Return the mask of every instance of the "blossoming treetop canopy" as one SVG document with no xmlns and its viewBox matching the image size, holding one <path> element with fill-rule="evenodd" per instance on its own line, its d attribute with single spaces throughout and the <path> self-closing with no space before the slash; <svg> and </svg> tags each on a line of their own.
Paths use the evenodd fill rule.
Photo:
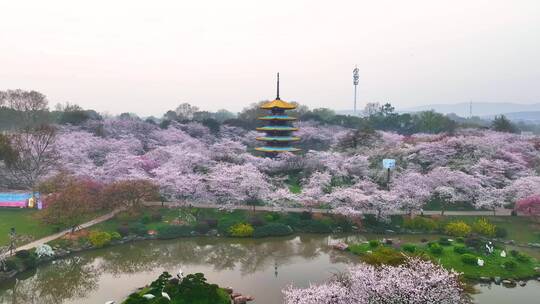
<svg viewBox="0 0 540 304">
<path fill-rule="evenodd" d="M 261 109 L 268 110 L 270 111 L 269 115 L 259 117 L 260 120 L 265 121 L 267 125 L 257 128 L 258 131 L 264 131 L 267 135 L 258 137 L 256 139 L 265 143 L 264 146 L 255 148 L 258 151 L 265 152 L 267 155 L 272 156 L 278 153 L 285 152 L 296 152 L 301 150 L 291 146 L 291 143 L 300 140 L 300 138 L 292 135 L 292 131 L 297 131 L 298 129 L 288 123 L 297 119 L 289 116 L 284 112 L 287 110 L 293 110 L 297 106 L 293 104 L 280 99 L 279 92 L 279 72 L 277 78 L 277 96 L 275 100 L 264 103 L 261 107 Z"/>
</svg>

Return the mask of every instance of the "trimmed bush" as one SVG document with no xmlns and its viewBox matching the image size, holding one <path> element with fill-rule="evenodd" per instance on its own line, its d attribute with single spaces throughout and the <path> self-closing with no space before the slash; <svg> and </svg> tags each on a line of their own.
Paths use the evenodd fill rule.
<svg viewBox="0 0 540 304">
<path fill-rule="evenodd" d="M 502 266 L 507 270 L 513 270 L 517 267 L 517 263 L 515 261 L 511 260 L 507 260 L 503 262 Z"/>
<path fill-rule="evenodd" d="M 30 251 L 26 250 L 19 250 L 21 251 L 17 251 L 15 254 L 16 257 L 21 259 L 25 259 L 29 257 L 30 255 Z"/>
<path fill-rule="evenodd" d="M 443 248 L 437 243 L 433 243 L 429 245 L 429 251 L 433 254 L 438 255 L 442 254 L 443 250 Z"/>
<path fill-rule="evenodd" d="M 115 231 L 115 232 L 110 233 L 112 241 L 113 240 L 118 240 L 122 238 L 122 237 L 119 233 Z"/>
<path fill-rule="evenodd" d="M 467 253 L 463 254 L 462 253 L 461 260 L 462 262 L 469 265 L 477 265 L 478 263 L 478 258 L 475 256 L 471 254 Z"/>
<path fill-rule="evenodd" d="M 117 229 L 117 231 L 120 235 L 124 237 L 125 236 L 129 235 L 130 231 L 130 228 L 127 226 L 126 226 L 122 225 L 124 226 L 119 226 Z"/>
<path fill-rule="evenodd" d="M 468 236 L 471 232 L 471 228 L 469 225 L 462 221 L 455 221 L 448 223 L 445 228 L 445 232 L 446 234 L 458 237 L 463 237 Z"/>
<path fill-rule="evenodd" d="M 206 223 L 208 222 L 200 222 L 198 223 L 197 223 L 194 229 L 199 233 L 201 234 L 205 234 L 209 232 L 210 230 L 210 226 Z"/>
<path fill-rule="evenodd" d="M 456 245 L 458 246 L 454 246 L 453 251 L 459 254 L 464 254 L 469 252 L 469 251 L 465 246 L 461 245 Z"/>
<path fill-rule="evenodd" d="M 139 236 L 145 236 L 147 233 L 147 229 L 145 225 L 141 223 L 134 223 L 130 225 L 129 226 L 129 232 Z"/>
<path fill-rule="evenodd" d="M 234 237 L 249 237 L 253 235 L 254 231 L 254 229 L 252 225 L 245 223 L 239 223 L 234 225 L 229 228 L 229 234 Z"/>
<path fill-rule="evenodd" d="M 404 251 L 411 253 L 414 253 L 416 250 L 416 246 L 413 244 L 406 244 L 402 245 L 403 252 Z"/>
<path fill-rule="evenodd" d="M 457 237 L 456 240 L 457 243 L 462 243 L 462 245 L 465 241 L 463 237 Z"/>
<path fill-rule="evenodd" d="M 438 242 L 441 246 L 450 246 L 451 244 L 451 243 L 448 238 L 440 238 Z"/>
<path fill-rule="evenodd" d="M 99 248 L 103 247 L 107 245 L 111 242 L 112 238 L 110 234 L 106 232 L 102 231 L 91 231 L 89 235 L 89 240 L 91 244 L 95 247 Z"/>
<path fill-rule="evenodd" d="M 371 248 L 375 248 L 379 246 L 380 242 L 377 240 L 371 240 L 369 241 L 369 245 Z"/>
<path fill-rule="evenodd" d="M 477 250 L 481 248 L 485 243 L 480 239 L 475 237 L 471 237 L 466 239 L 465 240 L 465 244 L 468 248 L 469 247 L 473 248 Z"/>
<path fill-rule="evenodd" d="M 305 220 L 311 220 L 312 218 L 312 213 L 307 211 L 303 211 L 300 215 L 300 219 Z"/>
<path fill-rule="evenodd" d="M 251 217 L 248 221 L 250 225 L 252 225 L 254 227 L 259 227 L 264 225 L 264 222 L 261 218 L 257 217 Z"/>
<path fill-rule="evenodd" d="M 182 237 L 187 237 L 192 236 L 192 227 L 188 226 L 172 225 L 165 225 L 157 228 L 157 237 L 160 239 L 172 239 Z"/>
<path fill-rule="evenodd" d="M 141 219 L 141 221 L 140 219 L 141 223 L 146 224 L 150 223 L 152 220 L 150 215 L 148 214 L 144 214 Z"/>
<path fill-rule="evenodd" d="M 218 227 L 218 220 L 216 219 L 206 219 L 205 221 L 210 228 L 214 229 Z"/>
<path fill-rule="evenodd" d="M 513 257 L 517 257 L 520 253 L 516 250 L 510 250 L 510 255 Z"/>
<path fill-rule="evenodd" d="M 254 237 L 258 237 L 279 236 L 284 236 L 289 235 L 293 233 L 293 231 L 291 227 L 287 225 L 279 223 L 272 223 L 256 228 L 253 234 Z"/>
<path fill-rule="evenodd" d="M 160 222 L 163 218 L 162 214 L 158 212 L 155 212 L 151 214 L 151 218 L 152 222 Z"/>
<path fill-rule="evenodd" d="M 516 257 L 516 258 L 519 262 L 526 263 L 530 261 L 530 260 L 529 256 L 526 255 L 522 253 L 519 253 Z"/>
<path fill-rule="evenodd" d="M 476 233 L 486 236 L 491 237 L 495 236 L 496 232 L 496 229 L 495 225 L 491 224 L 486 218 L 481 218 L 474 222 L 472 226 L 472 230 Z"/>
<path fill-rule="evenodd" d="M 502 227 L 496 226 L 495 229 L 495 236 L 498 238 L 503 238 L 507 237 L 508 233 L 506 229 Z"/>
<path fill-rule="evenodd" d="M 418 230 L 430 232 L 435 230 L 438 229 L 438 225 L 437 221 L 430 218 L 425 217 L 421 216 L 417 216 L 413 218 L 408 218 L 404 220 L 403 225 L 406 228 L 414 230 Z"/>
</svg>

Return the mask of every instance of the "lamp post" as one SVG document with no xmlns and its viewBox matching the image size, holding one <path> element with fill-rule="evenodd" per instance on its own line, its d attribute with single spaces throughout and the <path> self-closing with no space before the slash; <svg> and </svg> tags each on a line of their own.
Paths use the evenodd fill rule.
<svg viewBox="0 0 540 304">
<path fill-rule="evenodd" d="M 359 70 L 357 66 L 355 66 L 355 67 L 353 70 L 353 76 L 354 94 L 354 114 L 358 113 L 357 112 L 357 88 L 359 81 Z"/>
<path fill-rule="evenodd" d="M 15 244 L 16 235 L 16 231 L 14 227 L 13 226 L 10 230 L 9 235 L 10 241 L 9 252 L 10 250 L 10 255 L 13 255 L 13 251 L 16 249 Z"/>
</svg>

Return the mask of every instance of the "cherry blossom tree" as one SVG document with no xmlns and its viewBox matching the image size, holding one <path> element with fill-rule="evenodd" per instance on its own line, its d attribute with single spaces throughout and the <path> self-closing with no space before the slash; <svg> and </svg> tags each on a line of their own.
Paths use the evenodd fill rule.
<svg viewBox="0 0 540 304">
<path fill-rule="evenodd" d="M 283 291 L 285 295 L 285 304 L 373 304 L 396 303 L 414 303 L 425 304 L 432 303 L 449 304 L 470 302 L 459 280 L 459 276 L 456 272 L 448 271 L 441 267 L 430 262 L 417 259 L 409 259 L 405 265 L 376 267 L 364 264 L 349 268 L 347 272 L 325 283 L 302 289 L 296 288 L 291 286 Z"/>
</svg>

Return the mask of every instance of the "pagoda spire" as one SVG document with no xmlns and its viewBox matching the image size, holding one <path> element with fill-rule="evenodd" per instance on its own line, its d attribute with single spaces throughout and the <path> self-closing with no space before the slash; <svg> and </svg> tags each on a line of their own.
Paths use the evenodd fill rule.
<svg viewBox="0 0 540 304">
<path fill-rule="evenodd" d="M 279 89 L 279 71 L 277 74 L 277 95 L 276 99 L 279 100 L 280 100 Z"/>
</svg>

